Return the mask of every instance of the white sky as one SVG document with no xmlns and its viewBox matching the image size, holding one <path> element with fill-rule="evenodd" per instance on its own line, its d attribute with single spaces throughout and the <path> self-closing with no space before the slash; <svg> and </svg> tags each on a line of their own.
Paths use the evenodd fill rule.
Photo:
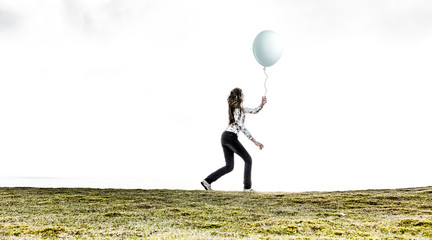
<svg viewBox="0 0 432 240">
<path fill-rule="evenodd" d="M 432 155 L 432 71 L 432 3 L 428 1 L 342 1 L 201 1 L 63 0 L 24 0 L 0 1 L 0 177 L 54 177 L 139 178 L 143 187 L 201 189 L 199 182 L 209 174 L 225 164 L 219 138 L 227 123 L 227 96 L 233 87 L 244 89 L 246 107 L 259 106 L 265 77 L 252 52 L 252 41 L 260 31 L 269 29 L 278 33 L 284 41 L 284 53 L 278 63 L 268 68 L 268 103 L 258 115 L 247 115 L 246 126 L 253 136 L 266 147 L 261 151 L 242 134 L 239 138 L 253 158 L 253 187 L 260 191 L 290 191 L 389 188 L 432 185 L 430 174 Z M 242 190 L 243 161 L 236 156 L 234 171 L 215 182 L 212 187 L 219 190 Z"/>
</svg>

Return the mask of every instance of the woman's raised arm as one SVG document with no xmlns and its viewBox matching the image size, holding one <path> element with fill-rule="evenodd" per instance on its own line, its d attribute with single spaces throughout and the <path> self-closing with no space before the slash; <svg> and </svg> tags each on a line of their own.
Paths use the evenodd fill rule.
<svg viewBox="0 0 432 240">
<path fill-rule="evenodd" d="M 262 97 L 262 101 L 260 105 L 261 106 L 259 106 L 255 108 L 249 108 L 245 107 L 244 110 L 246 113 L 250 113 L 255 114 L 259 112 L 267 102 L 267 100 L 265 96 Z"/>
</svg>

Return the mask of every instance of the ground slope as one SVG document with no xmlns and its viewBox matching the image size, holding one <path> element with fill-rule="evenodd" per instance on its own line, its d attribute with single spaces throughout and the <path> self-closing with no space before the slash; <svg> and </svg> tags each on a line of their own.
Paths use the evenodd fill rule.
<svg viewBox="0 0 432 240">
<path fill-rule="evenodd" d="M 0 188 L 0 239 L 51 238 L 111 238 L 115 239 L 124 238 L 168 239 L 251 238 L 310 239 L 361 238 L 432 239 L 432 187 L 403 189 L 330 192 L 274 193 L 254 193 L 211 191 L 111 189 L 61 188 Z"/>
</svg>

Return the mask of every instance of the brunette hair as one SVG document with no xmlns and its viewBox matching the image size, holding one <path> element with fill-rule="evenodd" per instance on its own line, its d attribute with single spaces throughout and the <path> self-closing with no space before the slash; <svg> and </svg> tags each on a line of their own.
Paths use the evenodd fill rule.
<svg viewBox="0 0 432 240">
<path fill-rule="evenodd" d="M 240 111 L 241 114 L 243 110 L 242 105 L 243 101 L 243 97 L 242 90 L 239 88 L 234 88 L 231 92 L 227 100 L 228 102 L 228 108 L 229 120 L 229 124 L 231 124 L 235 122 L 234 115 L 234 111 L 237 107 Z"/>
</svg>

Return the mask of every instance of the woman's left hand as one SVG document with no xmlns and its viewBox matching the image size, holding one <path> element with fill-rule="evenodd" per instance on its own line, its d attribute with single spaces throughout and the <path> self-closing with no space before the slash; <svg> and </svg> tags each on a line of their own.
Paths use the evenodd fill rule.
<svg viewBox="0 0 432 240">
<path fill-rule="evenodd" d="M 262 150 L 264 146 L 263 145 L 262 143 L 258 142 L 254 143 L 257 145 L 255 146 L 258 146 L 260 150 Z"/>
<path fill-rule="evenodd" d="M 262 150 L 263 146 L 264 148 L 263 144 L 262 144 L 254 139 L 255 138 L 250 139 L 252 140 L 252 143 L 253 141 L 255 145 L 259 147 L 260 150 Z"/>
</svg>

